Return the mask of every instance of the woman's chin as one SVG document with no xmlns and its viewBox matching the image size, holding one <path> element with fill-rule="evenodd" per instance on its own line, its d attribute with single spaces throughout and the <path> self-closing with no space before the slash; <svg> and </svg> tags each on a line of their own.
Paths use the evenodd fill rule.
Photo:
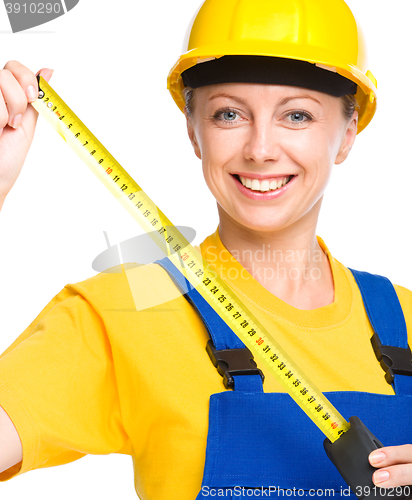
<svg viewBox="0 0 412 500">
<path fill-rule="evenodd" d="M 226 225 L 231 225 L 246 231 L 252 231 L 258 233 L 267 233 L 280 231 L 292 225 L 297 219 L 287 215 L 281 216 L 279 214 L 267 213 L 267 211 L 258 211 L 257 213 L 245 212 L 247 213 L 237 212 L 232 214 L 225 211 L 224 215 L 221 214 L 221 221 Z"/>
</svg>

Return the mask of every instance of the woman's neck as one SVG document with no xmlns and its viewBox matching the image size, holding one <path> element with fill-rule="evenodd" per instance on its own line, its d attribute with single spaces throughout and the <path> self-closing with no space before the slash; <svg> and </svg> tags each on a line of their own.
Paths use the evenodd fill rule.
<svg viewBox="0 0 412 500">
<path fill-rule="evenodd" d="M 327 256 L 320 246 L 316 236 L 316 225 L 304 227 L 289 227 L 284 230 L 273 232 L 256 232 L 236 225 L 221 218 L 219 233 L 222 243 L 243 267 L 265 288 L 280 299 L 298 309 L 308 310 L 317 308 L 331 304 L 334 299 L 334 287 L 332 271 Z"/>
</svg>

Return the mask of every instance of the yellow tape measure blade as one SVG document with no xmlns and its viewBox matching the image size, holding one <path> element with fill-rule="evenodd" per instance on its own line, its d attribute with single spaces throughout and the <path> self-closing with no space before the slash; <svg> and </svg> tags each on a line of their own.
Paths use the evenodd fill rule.
<svg viewBox="0 0 412 500">
<path fill-rule="evenodd" d="M 339 436 L 351 427 L 322 393 L 296 365 L 275 341 L 272 335 L 266 330 L 196 249 L 191 245 L 158 207 L 73 112 L 42 77 L 39 77 L 40 98 L 32 105 L 53 126 L 92 171 L 159 246 L 175 266 L 252 352 L 259 363 L 277 378 L 285 389 L 302 409 L 328 438 L 333 443 Z"/>
</svg>

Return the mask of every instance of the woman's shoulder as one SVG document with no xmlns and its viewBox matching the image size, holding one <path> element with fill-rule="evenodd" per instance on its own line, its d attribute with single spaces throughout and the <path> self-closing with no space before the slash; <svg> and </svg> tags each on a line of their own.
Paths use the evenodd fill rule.
<svg viewBox="0 0 412 500">
<path fill-rule="evenodd" d="M 389 278 L 378 272 L 378 273 L 368 270 L 356 270 L 346 266 L 335 258 L 331 257 L 333 263 L 334 277 L 337 270 L 344 273 L 349 280 L 353 287 L 358 288 L 357 279 L 361 280 L 362 276 L 369 284 L 369 288 L 373 289 L 375 293 L 379 293 L 379 287 L 382 283 L 378 278 L 385 278 L 389 280 L 395 290 L 404 312 L 406 311 L 409 315 L 412 315 L 412 291 L 405 287 L 394 283 Z"/>
</svg>

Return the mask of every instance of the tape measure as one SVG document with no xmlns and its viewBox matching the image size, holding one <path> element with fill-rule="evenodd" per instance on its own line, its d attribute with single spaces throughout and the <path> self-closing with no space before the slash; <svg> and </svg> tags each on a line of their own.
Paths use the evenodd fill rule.
<svg viewBox="0 0 412 500">
<path fill-rule="evenodd" d="M 251 351 L 260 363 L 280 381 L 292 398 L 320 429 L 332 443 L 341 435 L 349 429 L 350 425 L 294 363 L 227 285 L 219 278 L 214 270 L 202 256 L 173 225 L 166 216 L 80 120 L 42 77 L 38 77 L 39 85 L 39 98 L 32 105 L 55 129 L 80 157 L 83 161 L 160 247 L 170 260 Z"/>
</svg>

